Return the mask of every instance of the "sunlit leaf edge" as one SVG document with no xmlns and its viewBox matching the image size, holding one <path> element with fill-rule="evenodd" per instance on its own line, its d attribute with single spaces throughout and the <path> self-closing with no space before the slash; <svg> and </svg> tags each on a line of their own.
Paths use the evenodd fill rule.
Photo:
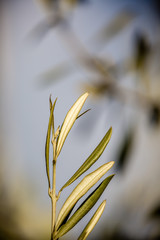
<svg viewBox="0 0 160 240">
<path fill-rule="evenodd" d="M 56 239 L 64 235 L 65 234 L 77 224 L 90 210 L 93 207 L 100 197 L 111 180 L 113 178 L 114 174 L 109 176 L 104 180 L 103 180 L 100 184 L 85 200 L 80 206 L 77 210 L 69 219 L 66 223 L 59 228 L 57 233 L 56 234 L 55 239 Z"/>
<path fill-rule="evenodd" d="M 63 205 L 60 211 L 58 216 L 56 225 L 56 229 L 58 229 L 61 224 L 69 212 L 72 208 L 82 196 L 86 194 L 88 190 L 94 186 L 100 179 L 103 176 L 111 169 L 115 162 L 111 161 L 101 166 L 97 169 L 83 178 L 81 182 L 77 185 L 67 199 Z"/>
</svg>

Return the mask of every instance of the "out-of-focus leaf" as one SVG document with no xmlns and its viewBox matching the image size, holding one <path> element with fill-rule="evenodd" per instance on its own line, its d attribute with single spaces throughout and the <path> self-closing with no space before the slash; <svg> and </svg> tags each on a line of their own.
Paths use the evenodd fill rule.
<svg viewBox="0 0 160 240">
<path fill-rule="evenodd" d="M 61 191 L 66 187 L 70 185 L 72 183 L 80 176 L 90 168 L 99 158 L 103 152 L 107 145 L 111 137 L 112 133 L 112 128 L 110 128 L 103 138 L 99 144 L 87 159 L 83 164 L 76 172 L 66 183 L 61 189 L 60 191 Z"/>
<path fill-rule="evenodd" d="M 103 95 L 101 96 L 108 94 L 112 94 L 113 90 L 114 90 L 113 87 L 112 83 L 110 82 L 104 82 L 102 79 L 102 82 L 100 78 L 99 82 L 97 81 L 98 82 L 93 82 L 90 84 L 86 83 L 82 85 L 85 85 L 83 86 L 85 90 L 92 93 L 92 95 L 96 96 L 100 96 Z"/>
<path fill-rule="evenodd" d="M 75 121 L 88 96 L 89 95 L 86 91 L 86 93 L 79 97 L 77 101 L 76 101 L 68 112 L 61 127 L 59 136 L 57 142 L 57 146 L 56 153 L 58 158 L 58 156 L 61 150 L 67 136 Z"/>
<path fill-rule="evenodd" d="M 97 71 L 106 77 L 106 75 L 109 75 L 111 68 L 112 70 L 114 65 L 113 62 L 109 59 L 108 58 L 106 59 L 101 57 L 93 56 L 89 58 L 87 58 L 85 59 L 86 67 L 93 72 L 93 71 L 97 73 Z"/>
<path fill-rule="evenodd" d="M 101 46 L 102 46 L 108 42 L 106 41 L 108 41 L 114 37 L 118 34 L 135 18 L 136 14 L 130 11 L 123 11 L 117 15 L 109 24 L 101 29 L 99 33 L 98 32 L 94 38 L 95 39 L 95 43 Z"/>
<path fill-rule="evenodd" d="M 45 9 L 49 11 L 53 10 L 53 7 L 56 7 L 57 5 L 59 6 L 61 4 L 65 4 L 71 6 L 75 6 L 77 4 L 83 4 L 88 2 L 88 0 L 67 0 L 63 1 L 51 0 L 37 0 L 37 2 L 39 2 Z"/>
<path fill-rule="evenodd" d="M 149 118 L 151 125 L 158 126 L 160 122 L 160 108 L 159 104 L 154 104 L 149 110 Z"/>
<path fill-rule="evenodd" d="M 146 89 L 146 90 L 150 90 L 150 80 L 149 78 L 146 70 L 148 69 L 148 60 L 151 55 L 151 50 L 152 50 L 146 35 L 142 32 L 138 32 L 136 35 L 135 41 L 135 45 L 134 54 L 135 52 L 134 59 L 134 64 L 135 70 L 139 72 L 140 80 L 141 80 L 143 84 Z"/>
<path fill-rule="evenodd" d="M 149 53 L 150 53 L 150 46 L 147 40 L 147 39 L 143 33 L 138 33 L 136 34 L 135 43 L 135 51 L 134 49 L 135 55 L 135 66 L 137 70 L 142 70 L 142 68 L 143 68 Z"/>
<path fill-rule="evenodd" d="M 50 111 L 50 116 L 48 125 L 48 129 L 46 138 L 45 151 L 46 168 L 47 175 L 49 187 L 50 189 L 50 183 L 49 168 L 49 152 L 50 142 L 51 128 L 53 125 L 53 114 L 55 106 L 57 99 L 56 99 Z"/>
<path fill-rule="evenodd" d="M 41 4 L 45 9 L 47 9 L 51 10 L 54 6 L 54 4 L 58 1 L 54 0 L 37 0 L 37 3 Z"/>
<path fill-rule="evenodd" d="M 85 240 L 91 232 L 99 220 L 104 210 L 106 204 L 106 200 L 104 200 L 98 208 L 95 213 L 91 219 L 88 223 L 86 227 L 85 227 L 83 231 L 79 237 L 78 240 Z"/>
<path fill-rule="evenodd" d="M 59 65 L 54 67 L 53 68 L 48 70 L 40 75 L 39 78 L 39 82 L 42 87 L 45 87 L 50 85 L 57 81 L 59 81 L 67 77 L 68 75 L 73 73 L 75 69 L 73 65 L 70 63 L 63 63 Z"/>
<path fill-rule="evenodd" d="M 33 27 L 28 34 L 27 39 L 30 42 L 36 44 L 40 42 L 49 31 L 50 29 L 50 25 L 46 19 L 41 20 L 38 24 L 37 22 L 37 25 Z"/>
<path fill-rule="evenodd" d="M 101 183 L 87 198 L 81 205 L 77 210 L 70 218 L 66 223 L 59 228 L 57 233 L 55 237 L 56 239 L 62 236 L 66 233 L 78 223 L 90 210 L 95 204 L 98 200 L 107 186 L 110 181 L 114 175 L 111 175 L 108 177 L 103 181 Z"/>
<path fill-rule="evenodd" d="M 65 0 L 64 3 L 71 6 L 75 6 L 79 1 L 80 0 Z"/>
<path fill-rule="evenodd" d="M 50 16 L 49 18 L 46 18 L 42 20 L 34 26 L 28 34 L 27 38 L 27 42 L 28 41 L 35 44 L 40 43 L 43 39 L 48 33 L 51 29 L 57 26 L 63 22 L 65 20 L 61 18 L 61 16 L 54 14 L 54 16 Z"/>
<path fill-rule="evenodd" d="M 61 224 L 70 211 L 77 202 L 92 186 L 96 184 L 103 175 L 113 166 L 114 162 L 112 161 L 103 165 L 93 172 L 84 177 L 82 181 L 78 184 L 67 199 L 62 207 L 58 216 L 56 225 L 56 229 L 58 229 Z"/>
<path fill-rule="evenodd" d="M 117 165 L 116 167 L 120 170 L 122 170 L 127 162 L 128 156 L 132 148 L 134 137 L 134 132 L 131 128 L 131 130 L 127 132 L 125 136 L 120 149 L 117 155 L 118 155 L 117 158 L 118 158 L 117 161 Z"/>
<path fill-rule="evenodd" d="M 152 211 L 150 212 L 149 217 L 149 218 L 154 219 L 160 219 L 160 204 L 158 204 L 158 205 L 154 207 Z"/>
</svg>

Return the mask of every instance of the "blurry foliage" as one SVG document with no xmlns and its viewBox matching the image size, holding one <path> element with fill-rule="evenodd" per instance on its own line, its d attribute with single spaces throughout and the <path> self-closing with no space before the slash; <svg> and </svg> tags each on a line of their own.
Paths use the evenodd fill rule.
<svg viewBox="0 0 160 240">
<path fill-rule="evenodd" d="M 135 68 L 138 70 L 140 70 L 144 68 L 148 55 L 149 57 L 150 50 L 150 46 L 146 38 L 143 34 L 139 32 L 139 33 L 136 34 L 135 39 Z"/>
<path fill-rule="evenodd" d="M 3 187 L 1 187 L 0 192 L 0 239 L 5 240 L 23 240 L 27 239 L 21 231 L 19 224 L 16 219 L 18 214 L 18 206 L 16 206 L 13 204 L 12 204 L 6 191 Z"/>
<path fill-rule="evenodd" d="M 149 215 L 149 218 L 153 219 L 157 219 L 160 220 L 160 204 L 158 204 L 151 212 Z"/>
<path fill-rule="evenodd" d="M 72 29 L 68 20 L 69 11 L 77 6 L 75 5 L 83 1 L 67 1 L 56 1 L 56 11 L 49 11 L 46 19 L 56 19 L 53 24 L 51 24 L 46 32 L 50 29 L 56 26 L 61 29 L 65 30 L 61 36 L 73 57 L 74 61 L 81 65 L 83 69 L 92 75 L 88 77 L 89 83 L 84 81 L 83 88 L 93 94 L 91 96 L 106 98 L 110 104 L 115 100 L 119 103 L 132 106 L 143 111 L 148 119 L 150 126 L 159 127 L 160 119 L 160 93 L 154 96 L 152 86 L 153 79 L 155 76 L 152 70 L 154 64 L 156 65 L 159 73 L 159 62 L 160 58 L 159 49 L 159 40 L 155 44 L 151 39 L 146 32 L 141 29 L 136 29 L 132 34 L 133 40 L 131 47 L 132 52 L 131 55 L 126 57 L 119 62 L 111 61 L 110 57 L 90 54 L 87 48 L 81 42 Z M 127 8 L 123 8 L 112 18 L 110 22 L 106 22 L 103 27 L 96 32 L 90 41 L 94 45 L 97 50 L 102 52 L 115 38 L 121 35 L 134 24 L 134 23 L 140 16 L 140 12 L 128 7 Z M 125 126 L 126 131 L 122 137 L 121 142 L 116 155 L 116 165 L 118 172 L 123 172 L 127 164 L 132 151 L 134 140 L 134 129 L 132 129 L 130 125 Z M 54 67 L 46 74 L 41 75 L 41 84 L 44 86 L 54 83 L 56 79 L 59 80 L 74 73 L 76 69 L 71 67 L 66 62 L 66 66 L 62 64 L 62 66 Z M 117 230 L 115 228 L 112 236 L 107 235 L 107 233 L 102 232 L 102 236 L 98 236 L 98 239 L 132 239 L 120 230 L 117 225 Z M 151 5 L 159 17 L 160 13 L 159 1 L 154 0 Z M 133 88 L 129 88 L 123 83 L 122 79 L 132 76 L 132 84 Z M 156 239 L 159 233 L 156 233 L 152 239 Z M 36 35 L 36 30 L 32 36 Z M 41 35 L 45 36 L 45 33 Z"/>
<path fill-rule="evenodd" d="M 48 11 L 46 15 L 46 19 L 58 19 L 56 26 L 64 30 L 61 37 L 64 41 L 70 52 L 74 57 L 74 61 L 81 65 L 83 69 L 90 73 L 91 75 L 89 83 L 84 83 L 83 88 L 94 96 L 105 97 L 110 103 L 115 100 L 119 103 L 121 102 L 127 105 L 132 105 L 143 110 L 149 120 L 150 126 L 159 127 L 160 111 L 160 101 L 158 97 L 153 97 L 151 85 L 152 80 L 150 74 L 152 67 L 152 62 L 159 49 L 159 43 L 154 44 L 143 30 L 137 29 L 132 33 L 134 41 L 131 43 L 132 53 L 128 58 L 128 56 L 119 63 L 115 63 L 107 56 L 104 57 L 91 54 L 76 35 L 71 26 L 68 17 L 70 10 L 75 8 L 77 4 L 85 2 L 81 1 L 69 1 L 49 1 L 53 8 L 48 5 Z M 133 25 L 136 20 L 140 18 L 140 12 L 131 7 L 128 6 L 121 9 L 110 21 L 105 23 L 103 27 L 96 32 L 90 41 L 95 45 L 95 49 L 102 50 L 112 41 L 118 36 L 124 33 L 127 29 Z M 128 126 L 118 153 L 117 167 L 120 172 L 123 169 L 127 163 L 132 148 L 134 137 L 133 132 L 129 130 L 130 126 Z M 46 74 L 41 75 L 41 83 L 43 86 L 47 86 L 56 80 L 59 80 L 74 73 L 76 69 L 71 67 L 66 63 L 53 68 Z M 122 78 L 128 77 L 134 74 L 135 78 L 132 81 L 135 88 L 128 88 L 124 85 L 120 83 Z M 159 4 L 156 0 L 153 3 L 152 8 L 156 8 L 157 13 Z M 55 25 L 51 23 L 50 28 L 55 27 Z M 160 59 L 160 53 L 157 58 Z M 54 3 L 57 6 L 53 7 Z M 89 2 L 91 5 L 92 1 Z M 156 63 L 158 66 L 158 61 Z"/>
<path fill-rule="evenodd" d="M 100 47 L 100 48 L 104 47 L 104 45 L 110 41 L 108 40 L 113 40 L 117 35 L 122 33 L 123 30 L 125 30 L 135 18 L 136 17 L 136 13 L 132 11 L 132 12 L 129 10 L 124 10 L 119 13 L 118 13 L 116 17 L 113 18 L 110 22 L 110 23 L 107 22 L 103 28 L 98 32 L 96 34 L 93 38 L 94 43 Z"/>
<path fill-rule="evenodd" d="M 155 125 L 159 123 L 160 104 L 147 93 L 150 92 L 151 81 L 148 76 L 149 76 L 150 67 L 153 56 L 156 51 L 155 47 L 151 46 L 149 40 L 144 32 L 138 30 L 135 34 L 135 40 L 133 43 L 133 53 L 130 59 L 124 59 L 120 64 L 111 62 L 109 58 L 104 58 L 91 55 L 85 47 L 79 40 L 71 28 L 68 19 L 68 15 L 71 7 L 76 7 L 76 4 L 83 3 L 85 1 L 69 1 L 39 1 L 43 2 L 48 10 L 44 22 L 49 20 L 48 30 L 56 26 L 60 28 L 65 26 L 66 28 L 63 33 L 63 37 L 66 45 L 68 45 L 69 50 L 73 54 L 76 61 L 81 64 L 84 69 L 95 75 L 89 83 L 84 85 L 87 91 L 94 93 L 94 95 L 110 97 L 114 98 L 119 102 L 123 102 L 129 105 L 128 97 L 132 97 L 131 103 L 144 109 L 148 108 L 150 122 Z M 118 13 L 110 22 L 105 24 L 102 29 L 97 32 L 91 41 L 96 44 L 95 49 L 97 46 L 103 48 L 112 40 L 120 34 L 128 27 L 139 17 L 139 13 L 129 8 L 125 8 Z M 47 71 L 43 74 L 41 74 L 40 81 L 42 86 L 47 86 L 58 80 L 62 79 L 67 76 L 75 72 L 76 68 L 67 63 L 65 63 Z M 119 86 L 118 82 L 119 76 L 124 77 L 134 73 L 137 75 L 135 82 L 137 86 L 142 84 L 144 87 L 144 91 L 137 91 L 124 88 L 123 85 Z M 34 29 L 30 36 L 39 38 L 39 34 Z M 46 28 L 40 23 L 39 28 L 44 29 Z M 41 32 L 44 37 L 47 32 L 41 31 Z M 63 24 L 58 25 L 63 22 Z M 154 4 L 156 4 L 155 0 Z"/>
<path fill-rule="evenodd" d="M 128 130 L 128 131 L 124 136 L 122 140 L 122 141 L 119 151 L 117 151 L 116 161 L 117 163 L 116 168 L 117 166 L 118 171 L 119 171 L 123 170 L 126 165 L 127 161 L 129 158 L 129 156 L 131 153 L 132 148 L 134 139 L 134 132 L 131 128 L 131 130 Z"/>
<path fill-rule="evenodd" d="M 150 237 L 153 239 L 157 240 L 160 239 L 160 226 L 159 228 L 160 224 L 160 204 L 158 203 L 156 204 L 155 204 L 153 208 L 148 215 L 147 221 L 150 221 L 154 223 L 154 230 L 152 232 Z"/>
<path fill-rule="evenodd" d="M 151 107 L 149 110 L 149 120 L 150 124 L 154 126 L 158 126 L 160 122 L 160 104 L 158 105 L 156 104 L 152 106 Z"/>
</svg>

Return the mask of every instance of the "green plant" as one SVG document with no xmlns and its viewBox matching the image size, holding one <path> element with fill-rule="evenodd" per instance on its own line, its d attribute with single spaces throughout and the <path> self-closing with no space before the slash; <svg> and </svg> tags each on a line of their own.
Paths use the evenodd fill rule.
<svg viewBox="0 0 160 240">
<path fill-rule="evenodd" d="M 45 153 L 46 163 L 46 169 L 48 181 L 48 193 L 51 199 L 52 205 L 52 211 L 51 240 L 55 240 L 59 238 L 69 231 L 72 228 L 88 213 L 98 200 L 108 184 L 114 175 L 111 175 L 104 179 L 100 184 L 86 199 L 81 205 L 73 214 L 70 218 L 70 215 L 74 207 L 80 198 L 84 196 L 92 186 L 94 186 L 107 171 L 113 166 L 114 162 L 112 161 L 103 165 L 96 170 L 84 177 L 80 183 L 76 186 L 63 205 L 60 211 L 56 221 L 56 204 L 58 200 L 63 189 L 67 187 L 86 171 L 96 162 L 103 152 L 109 141 L 112 133 L 112 128 L 110 128 L 96 148 L 82 165 L 76 172 L 64 185 L 56 196 L 56 167 L 57 159 L 60 153 L 66 138 L 73 125 L 77 118 L 78 118 L 88 111 L 88 110 L 83 113 L 79 115 L 80 112 L 88 96 L 88 93 L 81 95 L 68 112 L 65 118 L 61 127 L 59 126 L 55 132 L 54 123 L 54 110 L 57 98 L 52 105 L 51 97 L 50 100 L 50 115 L 47 134 L 46 141 Z M 78 240 L 86 239 L 88 235 L 92 230 L 98 221 L 105 207 L 106 201 L 103 201 L 87 225 L 79 237 Z M 53 147 L 53 174 L 52 179 L 53 181 L 51 186 L 49 167 L 49 160 L 50 140 Z"/>
</svg>

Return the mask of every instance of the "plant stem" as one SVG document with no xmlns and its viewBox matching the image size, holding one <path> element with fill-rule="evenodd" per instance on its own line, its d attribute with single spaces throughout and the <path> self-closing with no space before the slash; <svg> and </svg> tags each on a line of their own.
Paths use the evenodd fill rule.
<svg viewBox="0 0 160 240">
<path fill-rule="evenodd" d="M 54 138 L 53 143 L 53 177 L 52 192 L 51 203 L 52 201 L 52 218 L 51 233 L 51 240 L 53 240 L 54 233 L 56 220 L 56 203 L 57 199 L 56 194 L 56 141 Z"/>
</svg>

